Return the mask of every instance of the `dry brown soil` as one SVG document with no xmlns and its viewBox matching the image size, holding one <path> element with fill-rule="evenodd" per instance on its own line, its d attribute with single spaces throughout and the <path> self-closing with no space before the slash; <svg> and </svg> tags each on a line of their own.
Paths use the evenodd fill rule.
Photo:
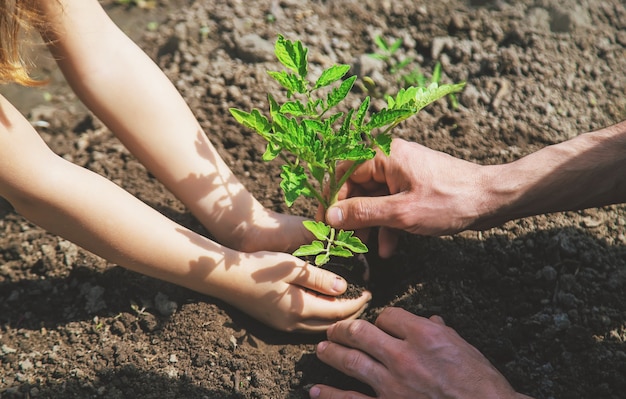
<svg viewBox="0 0 626 399">
<path fill-rule="evenodd" d="M 226 161 L 254 195 L 270 208 L 312 216 L 312 204 L 300 201 L 291 211 L 284 206 L 278 186 L 278 165 L 261 163 L 263 140 L 237 125 L 227 111 L 229 107 L 266 109 L 266 92 L 278 90 L 264 71 L 277 68 L 270 47 L 279 32 L 310 47 L 314 71 L 333 62 L 346 63 L 375 78 L 378 92 L 397 89 L 397 81 L 363 55 L 375 51 L 374 36 L 404 39 L 399 58 L 413 57 L 427 76 L 437 61 L 442 62 L 444 82 L 468 81 L 457 110 L 442 100 L 396 130 L 396 135 L 481 164 L 508 162 L 545 146 L 626 119 L 626 9 L 622 1 L 560 0 L 482 1 L 339 0 L 335 1 L 274 0 L 270 1 L 160 0 L 153 9 L 121 6 L 110 0 L 101 2 L 120 25 L 154 58 L 180 90 Z M 4 203 L 0 207 L 0 398 L 305 398 L 309 384 L 321 382 L 368 392 L 368 388 L 320 363 L 315 357 L 314 346 L 322 337 L 273 332 L 223 302 L 119 268 L 27 222 Z M 626 207 L 611 207 L 528 218 L 480 233 L 474 231 L 444 238 L 404 237 L 398 255 L 384 262 L 372 255 L 374 300 L 364 317 L 372 321 L 383 306 L 397 305 L 423 316 L 438 314 L 493 362 L 518 390 L 538 398 L 624 398 L 626 390 Z M 39 128 L 41 135 L 57 153 L 112 180 L 171 218 L 201 232 L 198 221 L 121 146 L 112 133 L 82 107 L 63 81 L 49 57 L 37 60 L 54 81 L 44 89 L 1 88 Z M 354 99 L 364 95 L 355 89 Z"/>
</svg>

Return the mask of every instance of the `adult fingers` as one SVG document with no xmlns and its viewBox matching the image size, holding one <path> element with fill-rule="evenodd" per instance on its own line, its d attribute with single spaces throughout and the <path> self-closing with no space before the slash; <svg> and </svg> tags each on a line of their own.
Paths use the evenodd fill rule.
<svg viewBox="0 0 626 399">
<path fill-rule="evenodd" d="M 334 388 L 329 386 L 318 384 L 310 388 L 309 393 L 309 397 L 312 399 L 374 399 L 370 397 L 357 392 L 351 391 L 345 391 Z"/>
<path fill-rule="evenodd" d="M 317 345 L 316 354 L 320 360 L 347 375 L 355 378 L 369 385 L 376 390 L 386 378 L 388 372 L 384 365 L 383 365 L 363 351 L 344 346 L 331 341 L 322 341 Z"/>
<path fill-rule="evenodd" d="M 435 323 L 439 324 L 440 325 L 444 326 L 446 325 L 444 320 L 441 316 L 435 315 L 434 315 L 429 318 L 429 319 Z"/>
<path fill-rule="evenodd" d="M 381 363 L 384 363 L 386 358 L 393 357 L 395 350 L 399 347 L 398 344 L 402 342 L 366 321 L 360 319 L 358 320 L 339 322 L 328 329 L 327 334 L 328 340 L 341 345 L 359 350 L 367 354 Z"/>
<path fill-rule="evenodd" d="M 395 229 L 388 228 L 383 226 L 379 230 L 378 245 L 379 243 L 379 256 L 384 259 L 390 258 L 394 253 L 398 244 L 399 238 L 399 231 Z"/>
<path fill-rule="evenodd" d="M 403 340 L 411 336 L 414 336 L 428 326 L 432 322 L 423 317 L 415 315 L 401 308 L 395 307 L 387 307 L 380 313 L 375 322 L 376 327 L 396 338 Z"/>
<path fill-rule="evenodd" d="M 393 195 L 376 197 L 361 197 L 349 198 L 338 202 L 327 210 L 326 215 L 326 219 L 329 224 L 334 227 L 346 230 L 353 230 L 377 226 L 384 226 L 402 229 L 409 227 L 401 225 L 403 218 L 400 217 L 406 210 L 402 203 L 403 197 L 402 193 Z"/>
</svg>

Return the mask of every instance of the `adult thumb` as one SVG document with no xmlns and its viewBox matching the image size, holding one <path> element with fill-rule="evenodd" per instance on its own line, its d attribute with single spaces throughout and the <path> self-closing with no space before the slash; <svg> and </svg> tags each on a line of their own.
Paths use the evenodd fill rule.
<svg viewBox="0 0 626 399">
<path fill-rule="evenodd" d="M 329 208 L 326 213 L 326 219 L 327 223 L 336 228 L 347 230 L 356 230 L 364 228 L 379 226 L 396 227 L 394 199 L 393 201 L 393 196 L 349 198 L 339 201 Z"/>
</svg>

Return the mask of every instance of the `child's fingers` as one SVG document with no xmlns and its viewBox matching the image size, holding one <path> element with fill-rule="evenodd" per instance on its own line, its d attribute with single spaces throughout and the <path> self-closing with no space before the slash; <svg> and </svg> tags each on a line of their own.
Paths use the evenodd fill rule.
<svg viewBox="0 0 626 399">
<path fill-rule="evenodd" d="M 326 297 L 326 298 L 321 297 L 307 298 L 302 314 L 302 319 L 295 324 L 295 331 L 318 332 L 323 332 L 338 321 L 355 319 L 360 316 L 367 307 L 372 295 L 368 292 L 364 292 L 362 296 L 356 299 L 344 300 L 339 300 Z"/>
</svg>

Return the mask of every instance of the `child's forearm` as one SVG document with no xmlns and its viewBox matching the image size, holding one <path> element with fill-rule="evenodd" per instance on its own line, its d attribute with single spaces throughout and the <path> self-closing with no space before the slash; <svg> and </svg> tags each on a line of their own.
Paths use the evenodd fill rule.
<svg viewBox="0 0 626 399">
<path fill-rule="evenodd" d="M 51 41 L 50 48 L 72 87 L 91 110 L 106 124 L 140 161 L 186 205 L 220 242 L 238 247 L 239 235 L 264 209 L 235 177 L 208 139 L 180 94 L 153 61 L 113 24 L 96 0 L 64 1 L 62 12 L 55 8 L 49 0 L 40 0 L 44 11 L 56 21 L 55 31 L 43 33 Z"/>
<path fill-rule="evenodd" d="M 492 227 L 508 220 L 534 215 L 560 211 L 575 210 L 626 202 L 626 121 L 595 132 L 580 135 L 575 138 L 559 144 L 549 146 L 509 164 L 483 167 L 485 172 L 483 180 L 486 188 L 483 194 L 484 209 L 489 211 L 479 219 L 476 228 Z"/>
<path fill-rule="evenodd" d="M 141 273 L 224 299 L 224 290 L 227 280 L 223 278 L 227 263 L 234 263 L 235 252 L 189 230 L 177 224 L 143 203 L 119 187 L 99 175 L 58 158 L 45 163 L 45 172 L 31 179 L 29 185 L 33 188 L 23 187 L 23 193 L 7 196 L 17 211 L 29 220 L 51 232 L 59 235 L 112 262 Z"/>
</svg>

